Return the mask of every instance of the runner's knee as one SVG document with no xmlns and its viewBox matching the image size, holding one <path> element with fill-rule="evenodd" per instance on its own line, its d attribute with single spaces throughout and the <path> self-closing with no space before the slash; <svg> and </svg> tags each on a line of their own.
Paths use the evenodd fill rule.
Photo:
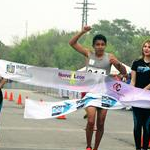
<svg viewBox="0 0 150 150">
<path fill-rule="evenodd" d="M 92 120 L 88 120 L 88 127 L 92 129 L 93 129 L 95 123 L 96 122 Z"/>
</svg>

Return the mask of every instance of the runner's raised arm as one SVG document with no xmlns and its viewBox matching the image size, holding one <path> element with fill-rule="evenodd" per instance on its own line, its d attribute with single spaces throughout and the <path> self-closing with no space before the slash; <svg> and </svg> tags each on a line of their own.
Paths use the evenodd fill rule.
<svg viewBox="0 0 150 150">
<path fill-rule="evenodd" d="M 89 26 L 85 26 L 82 30 L 82 31 L 76 34 L 69 42 L 70 46 L 74 48 L 74 49 L 82 54 L 87 57 L 88 57 L 89 49 L 88 49 L 84 47 L 79 43 L 78 42 L 79 38 L 87 32 L 91 30 L 91 27 Z"/>
</svg>

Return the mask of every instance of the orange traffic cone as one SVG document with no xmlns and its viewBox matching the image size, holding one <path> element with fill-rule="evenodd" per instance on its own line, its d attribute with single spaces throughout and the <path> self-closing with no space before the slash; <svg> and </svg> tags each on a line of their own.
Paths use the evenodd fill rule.
<svg viewBox="0 0 150 150">
<path fill-rule="evenodd" d="M 4 98 L 4 99 L 8 99 L 7 95 L 7 91 L 5 91 Z"/>
<path fill-rule="evenodd" d="M 143 147 L 143 137 L 141 137 L 141 147 Z"/>
<path fill-rule="evenodd" d="M 141 147 L 143 147 L 143 137 L 141 137 Z M 148 148 L 150 148 L 150 140 L 149 138 L 149 143 Z"/>
<path fill-rule="evenodd" d="M 13 101 L 13 93 L 11 92 L 10 94 L 9 101 Z"/>
<path fill-rule="evenodd" d="M 57 119 L 66 119 L 66 116 L 64 115 L 60 116 L 58 116 Z"/>
<path fill-rule="evenodd" d="M 19 94 L 17 102 L 18 105 L 22 105 L 22 101 L 21 94 Z"/>
</svg>

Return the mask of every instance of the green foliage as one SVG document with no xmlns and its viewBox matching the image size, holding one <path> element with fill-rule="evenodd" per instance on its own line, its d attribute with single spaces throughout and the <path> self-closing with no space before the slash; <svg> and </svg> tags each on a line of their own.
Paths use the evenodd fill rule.
<svg viewBox="0 0 150 150">
<path fill-rule="evenodd" d="M 47 32 L 42 34 L 32 35 L 27 39 L 29 40 L 24 39 L 20 42 L 14 43 L 14 46 L 8 47 L 1 43 L 0 42 L 0 46 L 1 58 L 12 61 L 33 65 L 45 67 L 52 67 L 71 70 L 76 70 L 84 66 L 85 66 L 85 57 L 80 54 L 71 48 L 68 43 L 71 38 L 75 35 L 75 32 L 71 32 L 69 33 L 64 31 L 60 31 L 56 29 L 52 29 Z M 115 55 L 123 62 L 128 65 L 131 65 L 132 61 L 137 58 L 141 55 L 141 46 L 144 40 L 150 39 L 150 31 L 143 29 L 138 29 L 133 25 L 132 25 L 130 21 L 123 19 L 116 19 L 111 22 L 107 20 L 102 20 L 92 26 L 92 30 L 81 38 L 79 42 L 84 46 L 88 48 L 92 51 L 93 50 L 92 45 L 92 38 L 97 34 L 102 34 L 106 36 L 108 41 L 106 51 Z"/>
<path fill-rule="evenodd" d="M 145 29 L 135 29 L 137 28 L 133 25 L 132 25 L 130 21 L 123 19 L 116 19 L 111 22 L 110 22 L 106 20 L 102 20 L 98 23 L 100 24 L 93 25 L 93 29 L 92 31 L 93 37 L 95 33 L 99 33 L 103 34 L 107 37 L 108 41 L 108 51 L 113 53 L 123 62 L 128 65 L 131 65 L 132 61 L 137 58 L 141 55 L 141 41 L 143 41 L 148 38 L 150 39 L 150 31 L 149 31 Z"/>
</svg>

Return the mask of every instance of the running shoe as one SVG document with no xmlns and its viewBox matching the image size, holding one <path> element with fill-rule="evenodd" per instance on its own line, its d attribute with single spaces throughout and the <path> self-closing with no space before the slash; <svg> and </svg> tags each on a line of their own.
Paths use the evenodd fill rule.
<svg viewBox="0 0 150 150">
<path fill-rule="evenodd" d="M 86 150 L 92 150 L 92 148 L 91 147 L 87 147 Z"/>
</svg>

